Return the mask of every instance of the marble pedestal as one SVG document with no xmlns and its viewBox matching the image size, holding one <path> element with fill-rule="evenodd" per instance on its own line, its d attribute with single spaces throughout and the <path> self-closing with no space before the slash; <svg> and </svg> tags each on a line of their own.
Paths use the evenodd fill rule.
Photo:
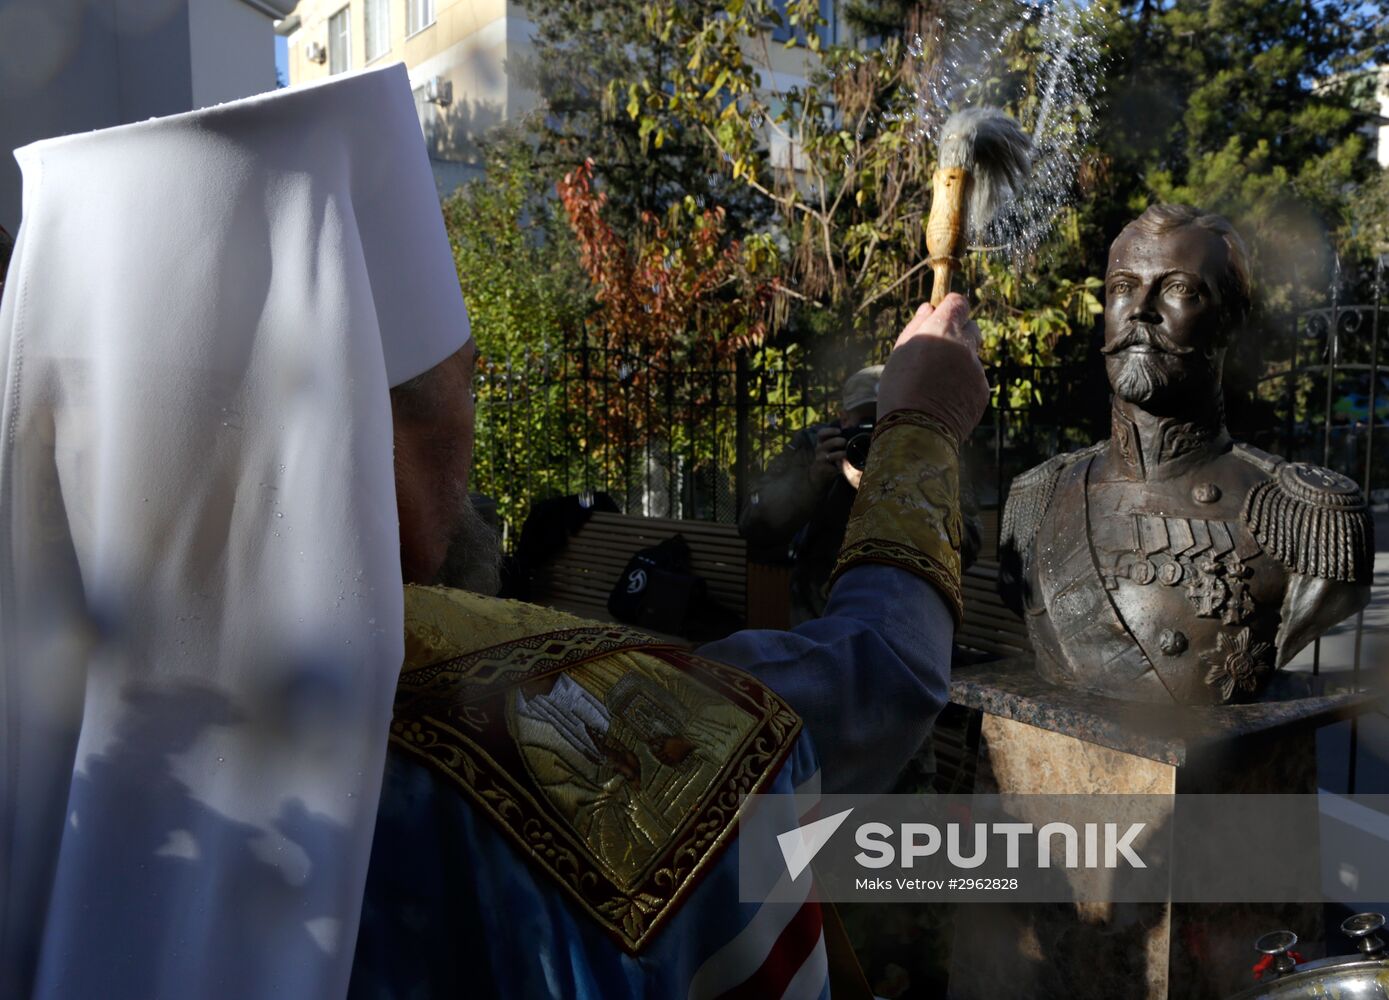
<svg viewBox="0 0 1389 1000">
<path fill-rule="evenodd" d="M 975 791 L 979 793 L 1054 794 L 1313 793 L 1317 790 L 1315 730 L 1379 702 L 1375 694 L 1319 691 L 1314 678 L 1284 677 L 1280 700 L 1252 705 L 1183 709 L 1130 704 L 1056 687 L 1039 678 L 1028 661 L 1011 660 L 960 669 L 952 685 L 952 702 L 981 712 Z M 1309 959 L 1317 956 L 1322 927 L 1320 904 L 1008 904 L 961 905 L 957 910 L 949 995 L 957 1000 L 1012 997 L 1110 1000 L 1226 997 L 1251 984 L 1252 942 L 1266 930 L 1294 927 L 1307 946 L 1298 948 Z M 1314 800 L 1309 800 L 1310 820 L 1286 854 L 1287 863 L 1317 865 L 1316 822 Z"/>
</svg>

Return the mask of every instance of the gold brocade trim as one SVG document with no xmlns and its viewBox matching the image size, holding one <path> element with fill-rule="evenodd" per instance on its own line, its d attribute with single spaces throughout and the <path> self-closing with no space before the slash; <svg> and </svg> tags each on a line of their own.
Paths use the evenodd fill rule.
<svg viewBox="0 0 1389 1000">
<path fill-rule="evenodd" d="M 500 599 L 449 588 L 408 585 L 405 590 L 406 656 L 402 671 L 406 674 L 441 666 L 450 659 L 481 653 L 490 648 L 528 639 L 539 648 L 539 639 L 556 632 L 580 632 L 592 636 L 595 652 L 606 641 L 605 649 L 662 644 L 652 636 L 620 624 L 594 622 L 562 611 L 513 600 Z M 470 684 L 485 682 L 485 676 L 469 677 Z"/>
<path fill-rule="evenodd" d="M 893 565 L 926 579 L 940 590 L 959 628 L 963 611 L 963 593 L 957 568 L 952 575 L 951 568 L 914 548 L 894 541 L 881 539 L 864 539 L 842 549 L 836 574 L 853 565 L 861 563 L 873 563 Z"/>
<path fill-rule="evenodd" d="M 894 410 L 877 423 L 874 430 L 874 439 L 892 429 L 903 426 L 919 427 L 938 432 L 951 446 L 958 457 L 958 442 L 954 433 L 945 423 L 923 411 L 915 410 Z"/>
<path fill-rule="evenodd" d="M 927 415 L 913 411 L 896 411 L 880 423 L 850 517 L 832 581 L 855 564 L 883 563 L 909 570 L 936 586 L 945 598 L 958 628 L 963 616 L 959 548 L 964 531 L 959 506 L 958 448 L 952 436 Z"/>
<path fill-rule="evenodd" d="M 800 732 L 801 721 L 779 697 L 740 671 L 603 624 L 537 614 L 530 606 L 414 587 L 407 595 L 407 645 L 429 653 L 402 676 L 390 738 L 394 749 L 414 756 L 452 782 L 535 865 L 630 953 L 636 954 L 687 895 L 733 835 L 744 798 L 768 787 Z M 537 635 L 517 635 L 519 624 L 543 622 L 568 626 Z"/>
</svg>

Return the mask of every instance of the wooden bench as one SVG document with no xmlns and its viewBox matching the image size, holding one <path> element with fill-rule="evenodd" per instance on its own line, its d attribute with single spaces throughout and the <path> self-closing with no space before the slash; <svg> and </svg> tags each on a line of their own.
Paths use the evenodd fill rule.
<svg viewBox="0 0 1389 1000">
<path fill-rule="evenodd" d="M 633 554 L 678 534 L 684 535 L 691 548 L 692 570 L 707 582 L 711 599 L 738 615 L 750 627 L 784 628 L 789 617 L 787 568 L 748 564 L 746 545 L 734 525 L 595 512 L 552 563 L 539 572 L 532 584 L 532 600 L 585 618 L 613 621 L 607 609 L 608 596 Z M 1005 606 L 997 593 L 996 512 L 986 510 L 980 515 L 984 543 L 979 560 L 962 577 L 966 618 L 955 638 L 956 645 L 984 659 L 1027 654 L 1031 650 L 1024 623 Z"/>
<path fill-rule="evenodd" d="M 709 597 L 745 622 L 748 598 L 746 545 L 733 524 L 642 517 L 595 511 L 553 562 L 538 572 L 532 584 L 532 600 L 579 616 L 602 621 L 614 621 L 607 608 L 608 597 L 634 553 L 680 533 L 691 548 L 691 571 L 707 582 Z M 689 644 L 681 637 L 663 635 L 657 637 Z"/>
<path fill-rule="evenodd" d="M 1031 647 L 1024 622 L 1005 605 L 997 591 L 998 563 L 994 560 L 986 560 L 981 558 L 964 573 L 962 582 L 964 598 L 964 621 L 955 636 L 955 644 L 960 647 L 996 658 L 1024 655 L 1030 653 Z"/>
<path fill-rule="evenodd" d="M 1003 601 L 997 590 L 998 569 L 997 535 L 998 513 L 995 509 L 979 512 L 982 540 L 980 555 L 976 561 L 963 575 L 964 622 L 954 638 L 957 646 L 989 659 L 1030 654 L 1031 648 L 1025 624 Z"/>
</svg>

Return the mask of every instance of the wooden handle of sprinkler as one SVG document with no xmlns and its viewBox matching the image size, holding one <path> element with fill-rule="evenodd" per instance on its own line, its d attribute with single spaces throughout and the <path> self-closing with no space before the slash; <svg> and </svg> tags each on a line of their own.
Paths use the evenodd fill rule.
<svg viewBox="0 0 1389 1000">
<path fill-rule="evenodd" d="M 927 244 L 934 280 L 930 301 L 933 306 L 939 305 L 950 290 L 952 276 L 960 265 L 959 254 L 963 248 L 966 229 L 965 202 L 968 174 L 964 168 L 937 168 L 933 178 L 933 196 L 926 229 Z"/>
</svg>

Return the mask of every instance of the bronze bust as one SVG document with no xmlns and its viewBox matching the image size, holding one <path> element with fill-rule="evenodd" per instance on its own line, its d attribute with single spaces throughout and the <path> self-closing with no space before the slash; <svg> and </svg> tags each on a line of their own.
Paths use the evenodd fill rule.
<svg viewBox="0 0 1389 1000">
<path fill-rule="evenodd" d="M 1249 265 L 1243 242 L 1227 220 L 1186 206 L 1157 205 L 1126 227 L 1109 249 L 1103 351 L 1112 394 L 1112 437 L 1085 449 L 1054 457 L 1014 479 L 1004 511 L 1000 543 L 1000 591 L 1026 622 L 1041 674 L 1053 682 L 1127 700 L 1205 704 L 1255 700 L 1271 675 L 1314 638 L 1368 603 L 1373 548 L 1372 521 L 1359 487 L 1346 477 L 1314 465 L 1286 461 L 1231 439 L 1225 427 L 1221 377 L 1226 347 L 1246 320 L 1250 299 Z"/>
</svg>

